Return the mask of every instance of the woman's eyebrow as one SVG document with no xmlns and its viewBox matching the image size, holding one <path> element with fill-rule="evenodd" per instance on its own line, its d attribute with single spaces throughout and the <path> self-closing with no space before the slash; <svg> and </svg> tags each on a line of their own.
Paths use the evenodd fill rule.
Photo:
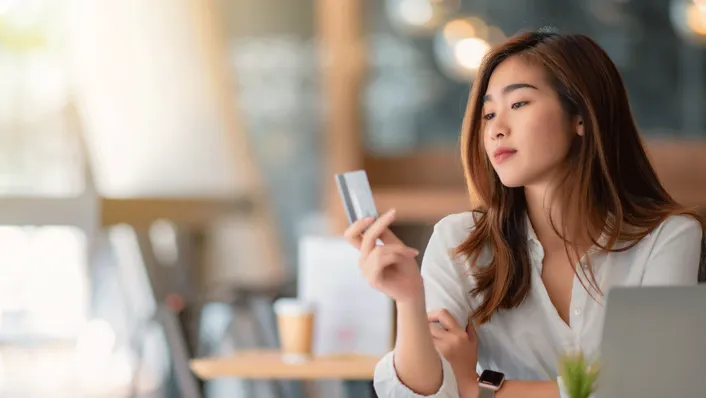
<svg viewBox="0 0 706 398">
<path fill-rule="evenodd" d="M 525 88 L 529 88 L 537 90 L 537 87 L 528 83 L 514 83 L 507 86 L 503 89 L 503 94 L 507 94 L 518 89 Z M 486 94 L 486 95 L 482 97 L 481 102 L 484 103 L 490 101 L 492 101 L 492 96 L 488 94 Z"/>
</svg>

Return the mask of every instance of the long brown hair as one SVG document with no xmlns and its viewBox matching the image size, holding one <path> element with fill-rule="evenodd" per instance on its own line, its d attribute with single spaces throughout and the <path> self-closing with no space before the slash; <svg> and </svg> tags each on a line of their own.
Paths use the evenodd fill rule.
<svg viewBox="0 0 706 398">
<path fill-rule="evenodd" d="M 497 66 L 510 56 L 520 55 L 528 61 L 544 67 L 568 115 L 581 115 L 584 124 L 584 137 L 577 135 L 568 155 L 564 173 L 556 180 L 559 196 L 554 199 L 562 211 L 563 224 L 559 229 L 552 220 L 553 229 L 563 240 L 568 257 L 574 265 L 580 260 L 578 243 L 589 238 L 596 249 L 608 251 L 622 251 L 631 248 L 672 214 L 687 214 L 693 216 L 705 226 L 704 220 L 695 212 L 678 204 L 664 189 L 648 159 L 629 107 L 627 95 L 620 74 L 608 56 L 597 43 L 584 35 L 563 35 L 547 32 L 530 32 L 517 35 L 491 50 L 480 67 L 470 95 L 464 119 L 461 143 L 462 160 L 476 218 L 475 228 L 464 242 L 456 248 L 456 254 L 469 259 L 476 284 L 470 294 L 482 298 L 480 306 L 471 315 L 474 321 L 485 324 L 497 310 L 515 308 L 521 304 L 530 290 L 531 265 L 527 245 L 526 203 L 523 188 L 507 188 L 501 183 L 484 150 L 482 132 L 482 101 L 491 75 Z M 587 267 L 581 267 L 582 275 L 578 275 L 584 288 L 590 293 L 602 294 L 587 256 Z M 490 264 L 477 264 L 480 253 L 488 249 L 493 253 Z M 617 241 L 628 243 L 616 246 Z"/>
</svg>

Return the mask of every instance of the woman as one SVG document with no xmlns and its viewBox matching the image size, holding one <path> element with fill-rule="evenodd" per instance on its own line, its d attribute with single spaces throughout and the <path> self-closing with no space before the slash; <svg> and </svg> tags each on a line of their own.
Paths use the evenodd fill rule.
<svg viewBox="0 0 706 398">
<path fill-rule="evenodd" d="M 388 228 L 395 218 L 394 209 L 376 220 L 360 220 L 346 231 L 346 238 L 360 250 L 360 267 L 370 284 L 396 301 L 398 318 L 396 348 L 377 365 L 374 385 L 380 397 L 471 397 L 495 395 L 500 398 L 561 397 L 557 383 L 557 358 L 567 350 L 582 349 L 588 356 L 597 355 L 605 309 L 602 300 L 612 286 L 681 285 L 696 284 L 702 255 L 703 220 L 674 201 L 662 186 L 648 160 L 629 108 L 626 93 L 618 71 L 605 52 L 586 36 L 537 32 L 520 34 L 491 51 L 480 68 L 469 99 L 462 132 L 462 157 L 475 211 L 447 216 L 435 226 L 420 271 L 415 259 L 418 252 L 404 245 Z M 503 372 L 506 380 L 495 394 L 479 387 L 477 369 Z"/>
</svg>

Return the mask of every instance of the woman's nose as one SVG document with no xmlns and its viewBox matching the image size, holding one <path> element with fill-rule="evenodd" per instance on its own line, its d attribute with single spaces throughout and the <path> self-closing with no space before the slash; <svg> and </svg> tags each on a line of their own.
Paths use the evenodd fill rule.
<svg viewBox="0 0 706 398">
<path fill-rule="evenodd" d="M 500 120 L 494 120 L 494 122 L 490 128 L 490 139 L 497 139 L 508 136 L 510 131 L 508 125 L 504 121 Z"/>
</svg>

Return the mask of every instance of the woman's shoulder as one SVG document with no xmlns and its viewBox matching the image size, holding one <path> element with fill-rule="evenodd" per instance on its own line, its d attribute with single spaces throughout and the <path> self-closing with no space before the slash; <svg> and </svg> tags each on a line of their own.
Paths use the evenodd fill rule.
<svg viewBox="0 0 706 398">
<path fill-rule="evenodd" d="M 674 215 L 668 217 L 661 223 L 657 227 L 653 232 L 656 239 L 678 235 L 679 236 L 692 236 L 701 238 L 703 231 L 703 227 L 700 221 L 696 218 L 690 215 L 682 214 Z"/>
<path fill-rule="evenodd" d="M 443 218 L 435 224 L 434 229 L 429 244 L 439 248 L 443 248 L 446 250 L 454 250 L 466 240 L 468 239 L 475 226 L 480 213 L 469 211 L 461 213 L 451 214 Z"/>
<path fill-rule="evenodd" d="M 701 222 L 693 216 L 684 214 L 670 215 L 660 223 L 635 245 L 629 252 L 645 252 L 650 253 L 657 248 L 672 244 L 672 242 L 691 242 L 698 243 L 702 240 L 703 228 Z M 630 243 L 624 240 L 620 245 L 627 245 Z"/>
<path fill-rule="evenodd" d="M 443 237 L 446 239 L 456 240 L 460 239 L 463 240 L 467 238 L 470 232 L 472 232 L 475 227 L 476 221 L 480 213 L 472 211 L 452 214 L 446 216 L 436 223 L 434 229 L 434 233 Z"/>
</svg>

